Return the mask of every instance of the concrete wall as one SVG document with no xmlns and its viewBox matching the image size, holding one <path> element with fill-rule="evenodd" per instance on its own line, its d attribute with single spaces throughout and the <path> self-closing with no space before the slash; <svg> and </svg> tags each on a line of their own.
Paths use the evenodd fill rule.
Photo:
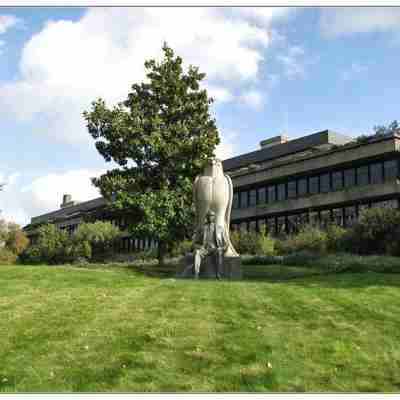
<svg viewBox="0 0 400 400">
<path fill-rule="evenodd" d="M 302 160 L 298 160 L 284 164 L 285 165 L 271 162 L 270 167 L 260 171 L 254 170 L 250 173 L 232 177 L 233 184 L 235 188 L 275 179 L 287 177 L 302 173 L 309 173 L 326 168 L 332 168 L 342 164 L 354 162 L 361 159 L 370 158 L 384 154 L 399 151 L 400 147 L 400 143 L 399 139 L 392 137 L 392 138 L 367 144 L 357 145 L 346 147 L 337 151 L 325 152 Z M 297 202 L 300 200 L 293 200 Z"/>
</svg>

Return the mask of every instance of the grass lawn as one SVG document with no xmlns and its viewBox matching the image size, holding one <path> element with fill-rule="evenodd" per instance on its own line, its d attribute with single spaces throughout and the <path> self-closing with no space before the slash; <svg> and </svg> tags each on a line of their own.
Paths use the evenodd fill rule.
<svg viewBox="0 0 400 400">
<path fill-rule="evenodd" d="M 400 391 L 400 274 L 364 273 L 349 273 L 309 276 L 285 281 L 247 280 L 236 282 L 177 280 L 169 278 L 148 277 L 133 271 L 118 269 L 87 269 L 68 267 L 0 266 L 0 392 L 96 391 L 191 391 L 200 392 L 273 391 L 278 392 L 301 391 Z"/>
</svg>

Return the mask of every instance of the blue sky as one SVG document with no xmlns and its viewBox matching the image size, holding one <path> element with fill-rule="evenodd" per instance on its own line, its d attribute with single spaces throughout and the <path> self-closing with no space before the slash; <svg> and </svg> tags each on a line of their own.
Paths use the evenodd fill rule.
<svg viewBox="0 0 400 400">
<path fill-rule="evenodd" d="M 0 180 L 8 183 L 0 198 L 0 207 L 4 217 L 25 225 L 31 217 L 58 207 L 63 193 L 71 193 L 76 200 L 87 200 L 98 195 L 89 178 L 100 174 L 109 167 L 97 153 L 81 116 L 92 100 L 102 96 L 110 105 L 124 99 L 132 83 L 142 81 L 144 74 L 143 64 L 146 59 L 160 56 L 162 43 L 165 39 L 187 63 L 198 65 L 207 75 L 206 87 L 216 100 L 213 109 L 222 139 L 218 152 L 224 158 L 256 149 L 261 140 L 284 132 L 292 138 L 327 129 L 351 135 L 370 133 L 375 125 L 387 124 L 399 116 L 400 8 L 227 8 L 22 8 L 0 7 L 0 127 L 1 137 Z"/>
</svg>

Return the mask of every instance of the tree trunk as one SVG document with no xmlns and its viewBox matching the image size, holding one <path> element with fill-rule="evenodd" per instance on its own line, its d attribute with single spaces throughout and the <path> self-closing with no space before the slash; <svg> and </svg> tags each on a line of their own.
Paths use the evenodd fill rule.
<svg viewBox="0 0 400 400">
<path fill-rule="evenodd" d="M 158 263 L 160 267 L 165 266 L 165 259 L 167 252 L 167 246 L 165 242 L 164 241 L 160 241 L 158 247 Z"/>
</svg>

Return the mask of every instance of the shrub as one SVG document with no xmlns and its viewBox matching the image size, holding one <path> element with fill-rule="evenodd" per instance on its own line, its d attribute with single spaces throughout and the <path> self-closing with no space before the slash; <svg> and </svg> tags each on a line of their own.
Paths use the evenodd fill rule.
<svg viewBox="0 0 400 400">
<path fill-rule="evenodd" d="M 74 262 L 82 262 L 85 260 L 90 260 L 92 257 L 92 248 L 90 244 L 87 240 L 84 240 L 80 242 L 75 242 L 71 247 L 70 253 L 72 258 Z"/>
<path fill-rule="evenodd" d="M 73 248 L 72 253 L 73 255 L 78 254 L 79 257 L 83 257 L 91 259 L 102 260 L 112 255 L 114 245 L 121 236 L 122 233 L 119 228 L 109 222 L 97 221 L 93 223 L 84 223 L 79 226 L 72 238 Z M 83 246 L 82 243 L 86 243 Z"/>
<path fill-rule="evenodd" d="M 18 225 L 14 224 L 9 224 L 9 230 L 5 241 L 5 245 L 7 249 L 8 249 L 16 255 L 20 254 L 29 244 L 29 240 L 25 233 Z"/>
<path fill-rule="evenodd" d="M 361 254 L 383 254 L 387 253 L 393 255 L 400 255 L 400 245 L 399 241 L 400 229 L 400 211 L 390 208 L 377 208 L 365 209 L 361 214 L 359 219 L 351 229 L 348 236 L 348 241 L 352 251 Z"/>
<path fill-rule="evenodd" d="M 274 254 L 275 250 L 275 240 L 270 236 L 264 232 L 258 233 L 254 232 L 242 231 L 235 231 L 230 234 L 231 241 L 234 247 L 238 252 L 239 254 L 264 255 L 270 255 Z"/>
<path fill-rule="evenodd" d="M 0 251 L 0 265 L 6 265 L 15 264 L 17 257 L 17 255 L 13 252 L 6 248 L 1 248 Z"/>
<path fill-rule="evenodd" d="M 279 248 L 282 253 L 286 254 L 294 252 L 299 252 L 306 251 L 316 253 L 323 253 L 327 251 L 328 237 L 327 233 L 316 227 L 308 225 L 303 227 L 297 235 L 291 236 L 284 240 L 279 244 Z"/>
<path fill-rule="evenodd" d="M 41 252 L 38 246 L 36 245 L 32 245 L 28 247 L 18 256 L 18 262 L 22 264 L 34 264 L 32 265 L 39 264 L 45 262 L 42 258 Z"/>
<path fill-rule="evenodd" d="M 0 241 L 3 245 L 6 250 L 10 251 L 16 255 L 20 254 L 29 244 L 29 240 L 26 235 L 24 231 L 22 230 L 20 226 L 12 222 L 7 222 L 4 220 L 0 220 Z"/>
<path fill-rule="evenodd" d="M 329 224 L 326 229 L 327 241 L 327 250 L 331 252 L 339 252 L 349 250 L 348 240 L 349 236 L 348 230 L 347 230 L 340 226 L 335 224 Z"/>
<path fill-rule="evenodd" d="M 176 257 L 183 256 L 192 251 L 193 246 L 193 242 L 190 240 L 186 240 L 179 242 L 174 245 L 170 252 L 170 256 L 172 257 Z"/>
<path fill-rule="evenodd" d="M 236 230 L 230 232 L 230 239 L 233 246 L 238 253 L 241 253 L 240 248 L 240 234 L 238 230 Z"/>
<path fill-rule="evenodd" d="M 22 263 L 29 263 L 36 264 L 40 263 L 53 264 L 58 264 L 72 261 L 72 255 L 70 238 L 66 232 L 59 230 L 55 225 L 47 224 L 39 227 L 37 231 L 37 240 L 36 244 L 28 247 L 20 254 L 19 261 Z"/>
<path fill-rule="evenodd" d="M 264 232 L 261 232 L 258 236 L 257 241 L 257 245 L 256 254 L 266 256 L 271 256 L 276 253 L 275 252 L 275 248 L 276 240 L 273 238 L 268 234 Z"/>
</svg>

